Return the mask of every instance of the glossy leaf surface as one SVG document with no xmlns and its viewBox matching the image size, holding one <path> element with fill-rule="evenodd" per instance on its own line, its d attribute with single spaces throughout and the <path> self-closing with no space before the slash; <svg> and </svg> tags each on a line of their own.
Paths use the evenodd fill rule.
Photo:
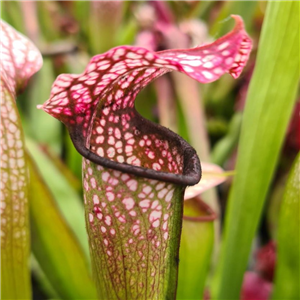
<svg viewBox="0 0 300 300">
<path fill-rule="evenodd" d="M 273 176 L 277 161 L 294 103 L 299 80 L 299 20 L 298 16 L 299 2 L 269 2 L 261 34 L 256 65 L 249 88 L 239 144 L 236 172 L 229 200 L 226 216 L 224 238 L 221 253 L 219 266 L 214 287 L 213 299 L 239 299 L 243 276 L 246 268 L 252 242 L 259 222 L 269 186 Z"/>
<path fill-rule="evenodd" d="M 28 178 L 26 162 L 24 155 L 24 141 L 22 127 L 15 101 L 15 97 L 20 90 L 24 88 L 28 80 L 35 72 L 39 70 L 42 64 L 42 59 L 40 54 L 33 44 L 28 40 L 3 21 L 0 21 L 1 45 L 1 127 L 0 135 L 1 141 L 0 151 L 1 163 L 1 278 L 1 293 L 2 299 L 12 299 L 31 298 L 30 276 L 28 266 L 29 250 L 28 205 L 28 187 L 27 189 Z"/>
</svg>

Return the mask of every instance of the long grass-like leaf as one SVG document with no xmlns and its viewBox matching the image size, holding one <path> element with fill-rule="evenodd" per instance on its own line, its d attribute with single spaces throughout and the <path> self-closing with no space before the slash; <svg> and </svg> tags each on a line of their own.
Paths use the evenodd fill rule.
<svg viewBox="0 0 300 300">
<path fill-rule="evenodd" d="M 275 284 L 274 292 L 272 298 L 273 300 L 286 299 L 299 299 L 300 295 L 300 288 L 299 283 L 300 279 L 299 252 L 300 254 L 299 231 L 300 220 L 299 215 L 299 186 L 300 164 L 300 155 L 299 153 L 290 174 L 285 191 L 281 208 L 278 232 L 278 257 L 276 269 Z"/>
<path fill-rule="evenodd" d="M 184 210 L 184 214 L 182 231 L 180 249 L 180 254 L 179 275 L 178 282 L 177 299 L 202 299 L 207 275 L 209 268 L 214 238 L 214 226 L 213 222 L 203 222 L 203 217 L 213 220 L 213 216 L 209 215 L 209 209 L 199 200 L 201 199 L 196 197 L 189 200 L 185 201 Z"/>
<path fill-rule="evenodd" d="M 250 250 L 251 244 L 257 228 L 266 196 L 276 165 L 277 160 L 294 103 L 299 77 L 299 2 L 269 2 L 263 26 L 256 65 L 249 89 L 239 145 L 236 174 L 230 196 L 228 210 L 226 215 L 225 232 L 221 254 L 221 259 L 214 286 L 214 299 L 239 299 L 240 289 Z"/>
<path fill-rule="evenodd" d="M 32 238 L 32 249 L 38 261 L 58 295 L 64 299 L 96 299 L 96 292 L 87 264 L 85 255 L 77 240 L 60 213 L 50 192 L 39 172 L 33 160 L 28 155 L 28 161 L 30 172 L 30 215 Z"/>
<path fill-rule="evenodd" d="M 81 204 L 81 200 L 77 193 L 71 186 L 69 182 L 65 176 L 64 176 L 47 156 L 32 140 L 26 138 L 26 145 L 28 149 L 30 154 L 33 158 L 35 162 L 39 167 L 40 174 L 46 182 L 55 200 L 57 200 L 56 204 L 60 210 L 65 219 L 74 232 L 83 249 L 87 256 L 89 255 L 87 236 L 85 228 L 84 213 L 83 205 Z"/>
</svg>

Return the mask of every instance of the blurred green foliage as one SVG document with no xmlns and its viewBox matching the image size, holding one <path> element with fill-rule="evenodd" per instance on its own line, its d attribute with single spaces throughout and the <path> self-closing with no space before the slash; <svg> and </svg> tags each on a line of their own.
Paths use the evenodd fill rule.
<svg viewBox="0 0 300 300">
<path fill-rule="evenodd" d="M 217 278 L 215 289 L 218 300 L 230 294 L 231 299 L 238 299 L 247 262 L 253 261 L 255 252 L 249 252 L 254 237 L 257 241 L 252 248 L 258 248 L 272 238 L 277 238 L 268 227 L 263 209 L 267 212 L 273 207 L 274 191 L 283 178 L 287 176 L 299 149 L 299 143 L 291 143 L 289 136 L 293 130 L 292 125 L 287 129 L 296 96 L 295 81 L 299 79 L 299 52 L 294 44 L 299 36 L 299 22 L 291 25 L 299 3 L 283 2 L 279 4 L 268 3 L 269 18 L 259 46 L 258 42 L 267 4 L 261 1 L 169 1 L 164 4 L 172 16 L 174 25 L 179 27 L 192 41 L 194 32 L 203 37 L 201 43 L 215 39 L 230 30 L 232 22 L 227 19 L 232 14 L 240 14 L 244 19 L 246 29 L 253 39 L 254 47 L 250 60 L 241 77 L 237 81 L 226 75 L 216 82 L 199 87 L 199 109 L 203 110 L 203 121 L 207 141 L 201 140 L 198 152 L 209 146 L 212 160 L 227 170 L 235 169 L 237 146 L 239 150 L 238 174 L 231 194 L 229 211 L 227 205 L 231 182 L 227 182 L 218 190 L 219 220 L 226 218 L 226 238 L 223 246 L 227 249 L 227 255 L 219 257 L 219 238 L 224 223 L 214 232 L 212 223 L 196 223 L 184 221 L 180 266 L 178 299 L 202 299 L 205 287 L 211 288 L 211 282 L 218 266 L 222 266 Z M 53 297 L 63 299 L 93 299 L 95 288 L 91 279 L 87 238 L 84 221 L 83 204 L 81 193 L 81 157 L 75 150 L 63 125 L 35 107 L 49 98 L 51 86 L 56 76 L 62 73 L 81 73 L 92 55 L 106 51 L 115 46 L 136 43 L 142 32 L 151 31 L 151 2 L 141 1 L 110 2 L 70 1 L 2 1 L 2 18 L 33 41 L 40 49 L 44 58 L 43 68 L 31 81 L 26 91 L 18 99 L 17 103 L 22 119 L 28 150 L 32 157 L 31 171 L 35 179 L 32 189 L 31 207 L 32 249 L 37 263 L 32 263 L 33 299 L 49 299 Z M 161 121 L 157 101 L 157 91 L 154 85 L 149 85 L 137 98 L 137 109 L 144 117 L 157 122 Z M 178 132 L 190 142 L 199 132 L 189 132 L 188 122 L 180 101 L 181 96 L 177 89 L 174 103 Z M 286 232 L 288 225 L 284 223 L 281 213 L 280 234 L 281 243 L 290 232 Z M 289 255 L 290 248 L 280 246 L 281 262 Z M 287 273 L 282 266 L 276 277 L 275 286 Z M 299 282 L 299 273 L 294 273 L 290 280 Z M 282 197 L 278 197 L 276 208 L 281 210 Z M 272 222 L 277 224 L 279 213 L 273 214 Z M 281 286 L 274 290 L 278 295 L 285 289 Z M 238 263 L 242 263 L 236 272 L 230 272 Z M 299 226 L 299 218 L 294 220 L 292 227 Z M 189 25 L 189 30 L 182 30 L 184 22 Z M 256 62 L 255 77 L 250 80 Z M 243 117 L 246 98 L 248 107 Z M 247 224 L 251 224 L 251 230 L 247 232 Z M 253 270 L 253 264 L 248 263 L 248 268 Z M 260 55 L 256 61 L 257 49 Z M 275 142 L 266 143 L 272 138 Z M 190 208 L 186 206 L 186 214 Z M 247 97 L 249 82 L 250 89 Z"/>
</svg>

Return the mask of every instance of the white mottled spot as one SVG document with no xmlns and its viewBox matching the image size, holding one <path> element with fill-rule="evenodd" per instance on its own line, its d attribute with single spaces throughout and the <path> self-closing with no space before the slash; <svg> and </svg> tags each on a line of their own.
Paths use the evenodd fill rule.
<svg viewBox="0 0 300 300">
<path fill-rule="evenodd" d="M 154 200 L 156 201 L 152 202 L 151 209 L 152 209 L 156 208 L 159 204 L 159 201 L 158 200 Z"/>
<path fill-rule="evenodd" d="M 149 220 L 151 223 L 155 221 L 156 220 L 160 219 L 162 214 L 162 212 L 160 211 L 152 211 L 149 216 Z"/>
<path fill-rule="evenodd" d="M 156 190 L 158 191 L 165 187 L 165 183 L 162 182 L 160 183 L 156 186 Z"/>
<path fill-rule="evenodd" d="M 93 214 L 89 213 L 89 221 L 92 222 L 93 222 L 93 217 L 94 219 Z"/>
<path fill-rule="evenodd" d="M 109 68 L 110 66 L 110 64 L 105 64 L 107 65 L 103 65 L 97 68 L 100 70 L 105 70 Z"/>
<path fill-rule="evenodd" d="M 202 62 L 199 60 L 195 60 L 187 61 L 185 60 L 180 62 L 183 64 L 186 64 L 187 65 L 196 67 L 202 65 Z"/>
<path fill-rule="evenodd" d="M 125 160 L 123 156 L 119 155 L 118 157 L 117 155 L 117 160 L 119 163 L 123 163 Z"/>
<path fill-rule="evenodd" d="M 133 134 L 132 134 L 128 132 L 127 132 L 124 137 L 125 137 L 126 141 L 127 140 L 133 137 Z"/>
<path fill-rule="evenodd" d="M 108 172 L 103 172 L 102 175 L 102 180 L 105 182 L 107 182 L 110 176 Z"/>
<path fill-rule="evenodd" d="M 139 193 L 138 196 L 138 197 L 142 199 L 146 197 L 147 196 L 143 193 Z"/>
<path fill-rule="evenodd" d="M 208 79 L 212 79 L 213 77 L 213 76 L 210 72 L 206 71 L 202 71 L 203 76 Z"/>
<path fill-rule="evenodd" d="M 212 71 L 216 74 L 219 75 L 223 73 L 224 71 L 223 72 L 222 68 L 216 68 Z"/>
<path fill-rule="evenodd" d="M 203 67 L 208 68 L 212 68 L 213 67 L 213 63 L 210 61 L 208 62 L 206 62 L 203 66 Z"/>
<path fill-rule="evenodd" d="M 90 181 L 92 188 L 94 188 L 95 189 L 97 185 L 96 186 L 96 181 L 94 177 L 93 178 L 92 177 Z"/>
<path fill-rule="evenodd" d="M 161 171 L 161 167 L 160 164 L 156 163 L 153 163 L 152 166 L 153 170 L 159 171 L 160 169 Z"/>
<path fill-rule="evenodd" d="M 194 71 L 193 68 L 192 68 L 188 66 L 184 66 L 183 69 L 187 72 L 189 73 Z"/>
<path fill-rule="evenodd" d="M 111 148 L 108 148 L 107 153 L 108 157 L 112 158 L 113 157 L 115 156 L 115 149 L 113 147 L 109 147 Z"/>
<path fill-rule="evenodd" d="M 150 206 L 150 200 L 147 199 L 145 200 L 140 201 L 139 206 L 142 208 L 149 208 Z"/>
<path fill-rule="evenodd" d="M 122 216 L 118 217 L 118 220 L 122 223 L 126 223 L 126 220 L 124 215 L 120 215 Z"/>
<path fill-rule="evenodd" d="M 163 189 L 158 193 L 158 197 L 161 199 L 165 196 L 168 191 L 165 187 L 164 189 Z"/>
<path fill-rule="evenodd" d="M 145 58 L 148 60 L 153 60 L 154 59 L 154 55 L 152 53 L 148 52 L 147 54 L 146 52 Z"/>
<path fill-rule="evenodd" d="M 224 50 L 222 53 L 223 56 L 227 56 L 231 53 L 227 50 Z"/>
<path fill-rule="evenodd" d="M 107 140 L 108 144 L 113 145 L 115 144 L 115 140 L 113 136 L 109 136 L 108 141 Z"/>
<path fill-rule="evenodd" d="M 241 61 L 241 57 L 243 57 L 239 54 L 237 54 L 235 58 L 235 61 Z"/>
<path fill-rule="evenodd" d="M 115 145 L 115 146 L 117 149 L 122 148 L 123 144 L 122 141 L 118 141 Z"/>
<path fill-rule="evenodd" d="M 135 203 L 133 199 L 131 198 L 124 198 L 122 201 L 122 202 L 125 206 L 126 210 L 130 210 L 134 207 Z"/>
<path fill-rule="evenodd" d="M 118 184 L 119 182 L 119 180 L 115 178 L 111 177 L 108 182 L 110 184 L 114 186 Z"/>
<path fill-rule="evenodd" d="M 155 157 L 155 155 L 153 151 L 149 151 L 148 156 L 150 159 L 154 159 Z"/>
<path fill-rule="evenodd" d="M 127 142 L 127 144 L 132 145 L 133 145 L 135 141 L 134 140 L 133 138 L 129 139 Z"/>
<path fill-rule="evenodd" d="M 147 186 L 143 188 L 143 191 L 146 195 L 150 193 L 152 189 L 150 186 Z"/>
<path fill-rule="evenodd" d="M 104 156 L 104 151 L 102 147 L 97 148 L 97 151 L 96 151 L 99 156 Z"/>
<path fill-rule="evenodd" d="M 173 196 L 174 190 L 173 189 L 169 191 L 165 198 L 166 203 L 167 202 L 171 202 L 169 201 L 171 200 Z"/>
<path fill-rule="evenodd" d="M 121 178 L 123 181 L 126 181 L 131 177 L 127 174 L 123 174 L 122 173 Z"/>
<path fill-rule="evenodd" d="M 152 225 L 153 227 L 157 228 L 159 226 L 160 222 L 161 221 L 157 220 L 153 222 Z"/>
<path fill-rule="evenodd" d="M 106 225 L 110 226 L 112 222 L 111 223 L 112 220 L 110 216 L 105 216 L 105 220 L 103 221 L 107 224 Z"/>
<path fill-rule="evenodd" d="M 164 222 L 162 227 L 164 231 L 168 229 L 167 228 L 168 222 L 166 221 Z"/>
<path fill-rule="evenodd" d="M 132 210 L 132 211 L 129 212 L 129 215 L 133 216 L 133 217 L 137 215 L 136 212 Z"/>
<path fill-rule="evenodd" d="M 108 192 L 107 191 L 106 196 L 109 202 L 110 200 L 110 202 L 113 201 L 114 201 L 115 197 L 114 193 L 110 192 Z"/>
<path fill-rule="evenodd" d="M 123 89 L 127 88 L 129 86 L 129 82 L 126 82 L 122 84 L 121 87 Z"/>
<path fill-rule="evenodd" d="M 98 195 L 94 194 L 96 195 L 93 195 L 93 203 L 95 204 L 99 204 L 100 203 Z"/>
<path fill-rule="evenodd" d="M 137 189 L 138 184 L 137 180 L 132 179 L 130 180 L 125 184 L 128 186 L 129 190 L 134 191 L 138 190 Z"/>
<path fill-rule="evenodd" d="M 139 234 L 140 232 L 140 226 L 136 224 L 136 226 L 135 224 L 132 228 L 133 233 L 135 236 Z"/>
<path fill-rule="evenodd" d="M 121 133 L 119 128 L 115 128 L 115 137 L 118 139 L 122 138 L 121 137 Z"/>
<path fill-rule="evenodd" d="M 129 145 L 128 144 L 125 148 L 125 150 L 126 154 L 130 153 L 131 154 L 133 150 L 133 147 Z"/>
<path fill-rule="evenodd" d="M 105 233 L 107 231 L 106 227 L 102 226 L 101 225 L 101 229 L 102 233 Z"/>
<path fill-rule="evenodd" d="M 130 53 L 127 53 L 126 57 L 132 59 L 138 59 L 142 58 L 142 56 L 134 53 L 132 52 L 128 52 Z"/>
<path fill-rule="evenodd" d="M 233 62 L 233 58 L 231 57 L 227 57 L 229 58 L 226 58 L 225 62 L 227 65 L 231 65 Z"/>
<path fill-rule="evenodd" d="M 220 51 L 226 48 L 229 44 L 229 42 L 225 42 L 223 43 L 218 46 L 218 50 Z"/>
</svg>

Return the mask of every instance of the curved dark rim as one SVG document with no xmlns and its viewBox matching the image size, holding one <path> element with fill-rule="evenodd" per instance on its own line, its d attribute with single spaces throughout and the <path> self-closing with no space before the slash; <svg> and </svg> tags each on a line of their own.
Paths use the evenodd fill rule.
<svg viewBox="0 0 300 300">
<path fill-rule="evenodd" d="M 124 163 L 119 163 L 97 155 L 85 147 L 85 140 L 79 127 L 73 128 L 68 128 L 71 139 L 77 151 L 85 158 L 91 161 L 96 164 L 119 171 L 135 175 L 141 177 L 163 181 L 181 185 L 185 186 L 190 185 L 194 185 L 198 183 L 201 177 L 201 167 L 200 162 L 195 150 L 184 140 L 176 134 L 161 126 L 160 130 L 165 130 L 169 134 L 171 133 L 178 138 L 180 138 L 181 143 L 184 148 L 184 167 L 183 174 L 176 174 L 156 171 L 152 169 L 145 168 L 131 165 Z"/>
<path fill-rule="evenodd" d="M 208 215 L 195 217 L 187 216 L 183 215 L 183 219 L 187 221 L 198 222 L 210 222 L 214 221 L 217 217 L 217 214 L 212 210 L 210 206 L 205 203 L 201 198 L 200 196 L 197 196 L 195 197 L 185 201 L 193 200 L 192 199 L 197 201 L 197 205 L 200 209 L 205 211 L 207 214 Z"/>
</svg>

